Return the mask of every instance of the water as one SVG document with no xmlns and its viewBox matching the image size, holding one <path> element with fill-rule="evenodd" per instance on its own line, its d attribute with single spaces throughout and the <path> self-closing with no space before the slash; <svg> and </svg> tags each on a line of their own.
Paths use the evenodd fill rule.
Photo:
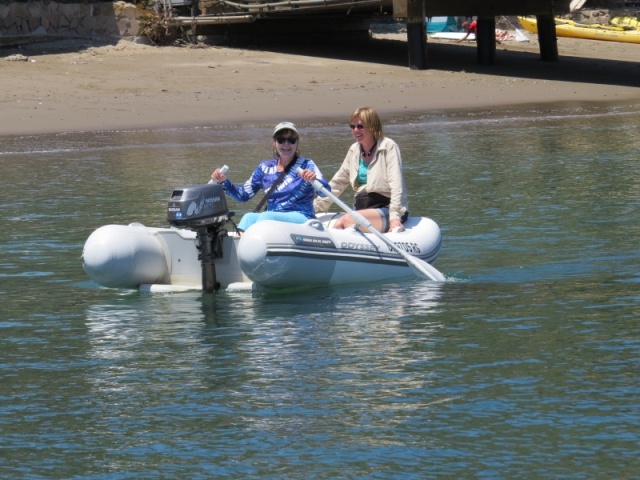
<svg viewBox="0 0 640 480">
<path fill-rule="evenodd" d="M 3 180 L 0 207 L 0 473 L 3 478 L 123 479 L 128 478 L 369 478 L 376 479 L 511 478 L 639 478 L 640 416 L 639 396 L 640 346 L 637 324 L 640 311 L 640 223 L 639 106 L 562 106 L 478 112 L 436 113 L 387 123 L 387 134 L 400 144 L 404 158 L 412 213 L 432 216 L 443 228 L 444 248 L 436 266 L 451 279 L 442 286 L 416 281 L 297 292 L 150 295 L 97 287 L 82 272 L 80 257 L 83 243 L 94 228 L 109 223 L 164 225 L 166 202 L 173 186 L 206 181 L 213 168 L 228 163 L 232 179 L 245 180 L 258 161 L 270 155 L 270 125 L 1 138 L 0 158 Z M 351 138 L 345 124 L 304 124 L 301 149 L 329 175 L 339 166 Z M 254 204 L 234 206 L 238 216 Z"/>
</svg>

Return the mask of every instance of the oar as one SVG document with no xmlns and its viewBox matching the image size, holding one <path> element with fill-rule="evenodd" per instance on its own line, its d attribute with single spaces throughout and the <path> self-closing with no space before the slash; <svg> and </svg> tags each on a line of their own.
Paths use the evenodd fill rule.
<svg viewBox="0 0 640 480">
<path fill-rule="evenodd" d="M 397 246 L 380 232 L 372 226 L 372 224 L 363 216 L 350 208 L 336 196 L 328 190 L 316 179 L 311 183 L 315 189 L 328 197 L 335 203 L 340 206 L 343 210 L 354 218 L 358 226 L 363 226 L 385 243 L 393 250 L 399 254 L 407 263 L 418 277 L 435 281 L 443 282 L 446 280 L 443 274 L 430 264 L 412 256 Z M 299 166 L 297 170 L 299 174 L 302 170 Z"/>
</svg>

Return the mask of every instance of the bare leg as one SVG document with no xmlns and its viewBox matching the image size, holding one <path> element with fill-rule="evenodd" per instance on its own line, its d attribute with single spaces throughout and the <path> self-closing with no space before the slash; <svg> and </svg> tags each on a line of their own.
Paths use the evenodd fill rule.
<svg viewBox="0 0 640 480">
<path fill-rule="evenodd" d="M 359 210 L 358 213 L 366 218 L 376 230 L 381 231 L 383 224 L 381 216 L 378 210 L 374 209 L 367 209 L 363 210 Z M 337 220 L 333 227 L 343 229 L 352 227 L 356 223 L 354 219 L 349 215 L 346 214 Z M 364 232 L 369 230 L 363 227 Z"/>
</svg>

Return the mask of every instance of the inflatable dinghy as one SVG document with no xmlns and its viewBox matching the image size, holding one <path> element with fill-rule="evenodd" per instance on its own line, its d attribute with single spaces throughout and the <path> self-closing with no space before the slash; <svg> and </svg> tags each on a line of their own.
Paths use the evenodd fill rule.
<svg viewBox="0 0 640 480">
<path fill-rule="evenodd" d="M 302 224 L 271 221 L 257 222 L 240 236 L 234 229 L 227 229 L 231 217 L 221 185 L 186 185 L 174 190 L 168 205 L 167 216 L 169 227 L 147 227 L 138 223 L 102 226 L 93 232 L 85 243 L 82 256 L 84 269 L 92 280 L 104 287 L 138 289 L 151 292 L 190 290 L 246 289 L 332 286 L 346 284 L 388 281 L 411 277 L 415 274 L 406 260 L 375 235 L 362 232 L 359 228 L 335 229 L 330 226 L 337 214 L 326 214 Z M 387 241 L 420 261 L 434 263 L 441 247 L 441 232 L 435 221 L 425 217 L 409 217 L 403 231 L 383 234 Z"/>
</svg>

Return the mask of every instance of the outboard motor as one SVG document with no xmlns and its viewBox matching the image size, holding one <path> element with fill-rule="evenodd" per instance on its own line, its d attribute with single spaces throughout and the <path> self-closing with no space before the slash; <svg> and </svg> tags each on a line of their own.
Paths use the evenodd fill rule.
<svg viewBox="0 0 640 480">
<path fill-rule="evenodd" d="M 228 234 L 223 227 L 230 217 L 225 196 L 222 186 L 217 184 L 203 184 L 201 185 L 189 185 L 174 189 L 168 204 L 167 215 L 167 221 L 172 226 L 191 229 L 197 232 L 197 246 L 202 267 L 202 279 L 203 291 L 212 292 L 220 288 L 220 284 L 217 282 L 215 270 L 215 258 L 222 258 L 222 238 Z"/>
</svg>

